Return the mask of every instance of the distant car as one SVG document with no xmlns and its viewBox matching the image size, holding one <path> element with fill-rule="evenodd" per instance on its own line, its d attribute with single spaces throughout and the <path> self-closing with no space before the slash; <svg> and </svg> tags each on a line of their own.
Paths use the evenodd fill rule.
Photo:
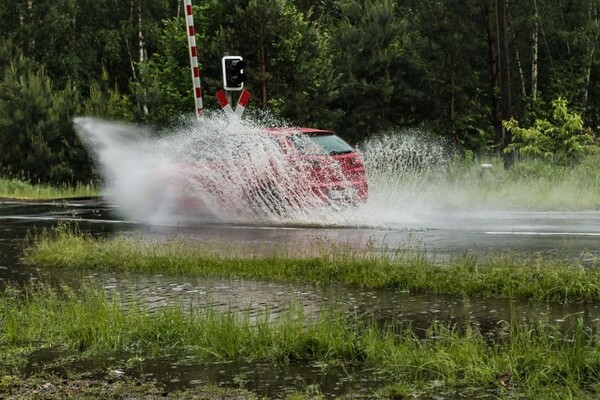
<svg viewBox="0 0 600 400">
<path fill-rule="evenodd" d="M 367 201 L 368 195 L 368 184 L 365 168 L 361 154 L 332 131 L 309 128 L 268 128 L 260 137 L 259 143 L 239 143 L 245 136 L 233 139 L 229 142 L 225 139 L 217 140 L 218 145 L 205 145 L 206 152 L 193 161 L 183 163 L 187 181 L 182 203 L 185 209 L 222 207 L 242 211 L 250 207 L 282 213 L 291 209 L 302 209 L 330 205 L 358 205 Z"/>
</svg>

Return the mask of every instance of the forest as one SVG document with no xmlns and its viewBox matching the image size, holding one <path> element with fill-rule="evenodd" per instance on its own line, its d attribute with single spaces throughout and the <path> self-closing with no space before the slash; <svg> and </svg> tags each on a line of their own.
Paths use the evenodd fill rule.
<svg viewBox="0 0 600 400">
<path fill-rule="evenodd" d="M 598 142 L 600 118 L 600 0 L 315 0 L 195 0 L 193 6 L 205 108 L 209 112 L 219 110 L 215 94 L 222 87 L 221 60 L 224 54 L 241 55 L 246 62 L 246 87 L 253 95 L 248 111 L 266 110 L 289 124 L 332 129 L 355 145 L 371 136 L 415 127 L 450 141 L 460 154 L 506 154 L 515 150 L 535 156 L 551 156 L 557 148 L 543 144 L 543 135 L 555 132 L 564 152 L 561 163 Z M 148 125 L 160 130 L 175 126 L 182 117 L 193 117 L 194 109 L 183 1 L 169 0 L 0 0 L 0 175 L 37 182 L 74 183 L 94 179 L 92 161 L 74 131 L 73 118 L 82 114 Z"/>
</svg>

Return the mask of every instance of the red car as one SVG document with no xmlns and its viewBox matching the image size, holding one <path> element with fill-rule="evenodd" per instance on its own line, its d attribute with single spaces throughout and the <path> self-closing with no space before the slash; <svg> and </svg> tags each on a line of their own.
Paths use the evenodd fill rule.
<svg viewBox="0 0 600 400">
<path fill-rule="evenodd" d="M 275 137 L 292 163 L 300 161 L 302 176 L 306 181 L 299 184 L 310 186 L 311 191 L 325 202 L 347 201 L 354 202 L 366 202 L 368 195 L 368 186 L 365 168 L 361 155 L 346 142 L 331 131 L 308 128 L 273 128 L 266 130 Z"/>
<path fill-rule="evenodd" d="M 259 133 L 237 134 L 233 138 L 226 135 L 203 142 L 194 158 L 183 164 L 186 172 L 185 193 L 183 197 L 184 208 L 207 208 L 218 213 L 218 209 L 241 212 L 251 209 L 282 213 L 296 209 L 300 210 L 327 205 L 355 205 L 366 202 L 368 195 L 368 186 L 365 168 L 361 155 L 347 143 L 331 131 L 308 128 L 270 128 Z"/>
</svg>

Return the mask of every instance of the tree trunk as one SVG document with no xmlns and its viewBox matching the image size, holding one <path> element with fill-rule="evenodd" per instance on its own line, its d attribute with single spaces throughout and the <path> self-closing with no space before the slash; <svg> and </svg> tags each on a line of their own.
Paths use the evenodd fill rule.
<svg viewBox="0 0 600 400">
<path fill-rule="evenodd" d="M 456 96 L 455 73 L 453 65 L 452 57 L 452 53 L 450 51 L 447 55 L 447 66 L 450 71 L 450 97 L 449 112 L 451 133 L 454 143 L 457 147 L 459 145 L 459 141 L 458 136 L 456 130 Z"/>
<path fill-rule="evenodd" d="M 498 55 L 500 70 L 500 91 L 501 95 L 500 108 L 501 116 L 502 120 L 508 120 L 512 115 L 511 95 L 510 84 L 510 56 L 508 38 L 507 13 L 506 0 L 497 0 L 496 6 L 497 6 L 498 36 L 499 48 Z M 512 142 L 511 133 L 503 127 L 502 130 L 502 151 Z M 512 166 L 512 155 L 504 153 L 504 160 L 505 168 Z"/>
<path fill-rule="evenodd" d="M 142 12 L 141 0 L 138 4 L 138 28 L 139 50 L 139 64 L 142 65 L 147 58 L 147 51 L 145 47 L 144 37 L 143 33 Z M 141 102 L 141 106 L 143 111 L 144 116 L 148 116 L 149 112 L 146 99 L 147 99 L 147 92 L 143 78 L 140 83 L 142 89 L 143 95 Z"/>
<path fill-rule="evenodd" d="M 582 118 L 585 117 L 585 113 L 587 109 L 587 105 L 588 101 L 590 84 L 591 78 L 591 73 L 593 61 L 595 50 L 595 43 L 589 51 L 588 59 L 589 59 L 587 67 L 586 66 L 585 84 L 583 100 L 583 109 Z M 597 42 L 598 38 L 594 41 Z"/>
<path fill-rule="evenodd" d="M 500 90 L 497 59 L 497 54 L 496 39 L 493 33 L 494 32 L 493 17 L 491 2 L 493 0 L 488 0 L 484 5 L 485 23 L 485 27 L 488 51 L 488 64 L 491 92 L 491 98 L 492 102 L 491 107 L 491 122 L 494 128 L 495 134 L 495 142 L 499 147 L 502 142 L 502 129 L 500 109 Z"/>
<path fill-rule="evenodd" d="M 525 98 L 527 97 L 526 86 L 525 78 L 518 50 L 516 48 L 515 50 L 515 60 L 517 64 L 521 83 L 521 92 L 523 97 Z M 513 40 L 517 40 L 516 39 L 513 34 Z"/>
<path fill-rule="evenodd" d="M 132 80 L 137 83 L 137 74 L 135 66 L 135 63 L 133 59 L 127 30 L 124 27 L 123 30 L 124 39 L 127 51 L 129 58 L 129 62 L 132 73 Z M 130 5 L 130 15 L 131 17 L 130 22 L 132 25 L 133 21 L 131 19 L 133 18 L 134 2 L 134 0 L 131 0 Z"/>
<path fill-rule="evenodd" d="M 132 81 L 137 82 L 137 75 L 134 61 L 132 57 L 131 48 L 128 37 L 127 36 L 127 32 L 123 31 L 124 41 L 127 53 L 129 58 L 129 62 L 132 74 Z"/>
<path fill-rule="evenodd" d="M 600 21 L 598 17 L 598 10 L 593 10 L 593 6 L 590 4 L 590 9 L 589 16 L 590 20 L 594 19 L 594 23 L 596 28 L 596 33 L 595 38 L 592 42 L 588 51 L 588 57 L 586 69 L 585 82 L 584 94 L 583 103 L 583 111 L 582 118 L 584 118 L 587 107 L 588 100 L 592 66 L 594 62 L 594 56 L 597 43 L 599 39 L 600 25 Z"/>
<path fill-rule="evenodd" d="M 143 32 L 142 25 L 142 10 L 141 3 L 139 3 L 138 6 L 138 36 L 139 58 L 139 62 L 142 63 L 144 62 L 146 53 L 145 49 Z"/>
<path fill-rule="evenodd" d="M 521 60 L 518 49 L 515 44 L 515 60 L 517 64 L 521 85 L 521 90 L 523 98 L 527 98 L 526 85 L 525 78 L 522 66 Z M 516 35 L 512 25 L 512 20 L 510 17 L 509 7 L 507 10 L 507 27 L 511 33 L 512 43 L 516 43 L 517 39 L 516 40 Z M 508 0 L 507 1 L 507 7 L 508 5 Z"/>
<path fill-rule="evenodd" d="M 532 50 L 531 73 L 531 93 L 533 101 L 537 100 L 538 78 L 538 62 L 539 40 L 539 17 L 537 9 L 537 2 L 534 0 L 535 8 L 535 20 L 534 29 L 532 35 Z"/>
<path fill-rule="evenodd" d="M 261 89 L 262 99 L 262 103 L 263 107 L 267 107 L 267 93 L 266 70 L 266 60 L 265 47 L 264 42 L 261 42 L 260 53 L 261 51 L 260 58 L 260 64 L 262 80 Z"/>
<path fill-rule="evenodd" d="M 27 19 L 26 23 L 27 23 L 29 27 L 34 27 L 36 26 L 36 22 L 34 21 L 33 0 L 27 0 Z M 27 46 L 28 44 L 29 55 L 32 56 L 34 55 L 35 41 L 35 39 L 32 34 L 28 35 L 28 39 Z"/>
</svg>

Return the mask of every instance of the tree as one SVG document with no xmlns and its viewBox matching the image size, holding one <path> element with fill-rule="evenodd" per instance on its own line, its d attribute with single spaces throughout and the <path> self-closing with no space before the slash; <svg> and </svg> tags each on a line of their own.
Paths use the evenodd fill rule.
<svg viewBox="0 0 600 400">
<path fill-rule="evenodd" d="M 595 84 L 595 73 L 598 69 L 598 53 L 597 49 L 600 32 L 599 20 L 600 10 L 600 0 L 586 0 L 580 1 L 562 0 L 551 2 L 536 0 L 532 2 L 511 0 L 510 5 L 510 23 L 513 37 L 512 52 L 522 55 L 523 71 L 531 70 L 530 76 L 524 73 L 521 78 L 523 87 L 532 89 L 526 96 L 513 96 L 515 117 L 521 119 L 529 119 L 533 122 L 534 118 L 553 111 L 545 108 L 549 102 L 543 102 L 543 98 L 552 99 L 561 96 L 568 100 L 574 109 L 580 111 L 587 125 L 596 125 L 593 121 L 596 107 L 589 103 L 595 101 L 596 96 L 591 94 Z"/>
<path fill-rule="evenodd" d="M 80 106 L 80 96 L 72 84 L 61 90 L 54 90 L 51 80 L 42 67 L 36 71 L 31 66 L 31 62 L 21 56 L 13 60 L 0 78 L 0 170 L 2 174 L 16 176 L 42 182 L 71 182 L 88 180 L 91 176 L 90 161 L 73 128 L 72 121 Z"/>
<path fill-rule="evenodd" d="M 312 123 L 322 121 L 326 110 L 332 108 L 329 103 L 333 89 L 328 72 L 327 36 L 320 30 L 315 22 L 308 22 L 304 14 L 300 12 L 292 0 L 257 0 L 237 1 L 231 0 L 203 2 L 199 30 L 203 45 L 199 46 L 200 60 L 203 64 L 205 92 L 209 96 L 221 87 L 221 57 L 226 53 L 243 56 L 247 64 L 245 71 L 248 80 L 244 86 L 253 93 L 252 104 L 271 111 L 277 116 L 300 122 Z M 329 117 L 337 114 L 333 109 Z"/>
<path fill-rule="evenodd" d="M 102 76 L 102 84 L 98 83 L 93 83 L 89 91 L 89 96 L 84 105 L 84 109 L 85 115 L 115 119 L 133 120 L 134 114 L 134 108 L 130 98 L 120 93 L 118 87 L 110 88 L 108 72 L 104 70 Z"/>
<path fill-rule="evenodd" d="M 387 129 L 395 124 L 390 123 L 399 113 L 398 104 L 393 104 L 391 100 L 398 97 L 396 91 L 401 89 L 401 78 L 404 73 L 400 68 L 400 58 L 403 53 L 402 35 L 406 29 L 406 25 L 397 12 L 395 4 L 390 0 L 369 0 L 362 4 L 355 2 L 345 4 L 342 10 L 343 18 L 335 24 L 331 31 L 331 42 L 333 58 L 332 63 L 334 74 L 339 74 L 339 86 L 336 106 L 345 112 L 345 116 L 339 123 L 338 131 L 346 134 L 355 140 L 359 140 L 370 134 Z"/>
<path fill-rule="evenodd" d="M 144 74 L 148 82 L 147 104 L 150 110 L 148 121 L 159 126 L 166 126 L 183 114 L 194 112 L 194 100 L 191 81 L 187 38 L 184 19 L 178 17 L 163 21 L 164 26 L 158 45 L 156 53 L 148 60 Z"/>
<path fill-rule="evenodd" d="M 448 137 L 457 147 L 465 149 L 486 150 L 493 141 L 493 133 L 490 115 L 491 103 L 491 90 L 486 90 L 490 84 L 489 65 L 485 57 L 487 53 L 487 39 L 485 33 L 485 10 L 480 1 L 467 0 L 459 2 L 448 0 L 417 1 L 406 1 L 400 12 L 410 24 L 404 33 L 403 46 L 404 52 L 401 57 L 401 71 L 405 76 L 397 84 L 405 89 L 401 96 L 405 98 L 406 106 L 401 113 L 414 125 L 423 125 L 438 134 Z M 414 71 L 408 74 L 404 71 Z"/>
<path fill-rule="evenodd" d="M 563 165 L 574 164 L 585 155 L 598 150 L 598 148 L 594 143 L 594 138 L 588 129 L 584 128 L 581 116 L 575 112 L 569 112 L 567 108 L 567 101 L 560 97 L 552 102 L 554 110 L 551 122 L 545 119 L 539 119 L 535 121 L 534 125 L 528 128 L 522 128 L 514 118 L 503 122 L 506 129 L 512 133 L 514 140 L 504 151 L 509 153 L 517 149 L 522 156 L 534 156 L 543 158 Z"/>
</svg>

